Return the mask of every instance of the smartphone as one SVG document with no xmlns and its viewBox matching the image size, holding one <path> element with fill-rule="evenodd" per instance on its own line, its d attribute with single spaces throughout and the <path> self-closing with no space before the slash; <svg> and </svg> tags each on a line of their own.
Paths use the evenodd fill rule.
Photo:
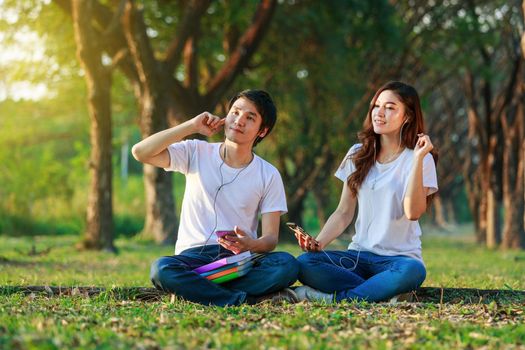
<svg viewBox="0 0 525 350">
<path fill-rule="evenodd" d="M 315 245 L 319 245 L 319 243 L 309 234 L 301 227 L 298 225 L 292 222 L 285 223 L 293 232 L 298 234 L 304 238 L 305 239 L 309 237 L 313 239 L 315 243 Z"/>
<path fill-rule="evenodd" d="M 219 230 L 215 232 L 217 237 L 219 238 L 223 237 L 227 235 L 234 235 L 235 237 L 235 232 L 232 230 Z"/>
</svg>

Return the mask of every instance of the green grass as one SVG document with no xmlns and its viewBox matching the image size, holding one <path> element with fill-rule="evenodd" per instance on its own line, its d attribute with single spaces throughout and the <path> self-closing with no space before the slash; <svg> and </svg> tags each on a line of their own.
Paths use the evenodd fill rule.
<svg viewBox="0 0 525 350">
<path fill-rule="evenodd" d="M 213 348 L 230 349 L 256 349 L 263 348 L 286 349 L 418 348 L 439 349 L 464 348 L 525 348 L 525 305 L 492 302 L 488 304 L 434 304 L 414 303 L 388 304 L 346 303 L 335 305 L 304 303 L 293 305 L 261 305 L 220 308 L 202 306 L 179 300 L 171 303 L 167 296 L 161 301 L 147 302 L 123 300 L 107 292 L 91 298 L 77 296 L 49 298 L 43 295 L 6 294 L 0 296 L 0 349 L 37 349 L 89 348 L 110 349 L 154 349 L 158 348 L 181 349 Z M 148 278 L 149 265 L 156 257 L 172 254 L 173 247 L 161 247 L 143 241 L 119 239 L 116 243 L 121 253 L 117 255 L 101 252 L 79 252 L 74 249 L 79 237 L 67 236 L 39 236 L 30 238 L 2 237 L 0 247 L 0 286 L 31 285 L 122 287 L 140 286 L 151 287 Z M 426 236 L 423 243 L 428 276 L 424 286 L 494 289 L 525 289 L 525 252 L 516 251 L 504 252 L 487 250 L 476 245 L 469 236 L 457 235 L 453 237 L 434 234 Z M 287 244 L 279 248 L 297 255 L 301 252 L 293 245 Z M 27 255 L 34 244 L 36 252 L 52 248 L 46 255 Z M 336 242 L 335 247 L 344 247 L 348 242 Z"/>
<path fill-rule="evenodd" d="M 65 285 L 69 286 L 80 285 L 107 287 L 118 286 L 151 286 L 148 277 L 150 263 L 158 257 L 173 254 L 174 246 L 159 246 L 151 243 L 133 239 L 117 238 L 116 245 L 120 252 L 117 256 L 106 252 L 96 252 L 76 251 L 75 246 L 80 238 L 76 236 L 37 236 L 35 237 L 0 237 L 0 285 Z M 476 244 L 470 235 L 448 236 L 434 233 L 424 237 L 423 244 L 423 255 L 427 268 L 427 278 L 423 286 L 444 287 L 458 287 L 489 289 L 516 289 L 525 290 L 525 251 L 508 251 L 488 250 Z M 279 246 L 278 250 L 288 251 L 296 256 L 302 253 L 296 245 L 287 243 Z M 345 249 L 348 241 L 336 241 L 332 249 Z M 47 254 L 32 256 L 27 254 L 33 247 L 38 252 L 50 249 Z"/>
<path fill-rule="evenodd" d="M 402 304 L 398 305 L 378 304 L 343 304 L 331 306 L 321 304 L 273 305 L 246 306 L 222 308 L 201 306 L 182 301 L 171 303 L 166 300 L 158 302 L 119 301 L 103 297 L 87 298 L 78 297 L 52 298 L 33 296 L 12 295 L 0 298 L 0 348 L 11 349 L 41 348 L 50 349 L 73 348 L 125 349 L 132 348 L 152 349 L 160 347 L 196 349 L 202 348 L 251 349 L 265 348 L 288 349 L 331 349 L 413 347 L 433 349 L 477 348 L 483 346 L 491 348 L 510 348 L 516 344 L 524 346 L 525 342 L 524 309 L 518 306 L 490 307 L 483 305 L 466 305 Z"/>
</svg>

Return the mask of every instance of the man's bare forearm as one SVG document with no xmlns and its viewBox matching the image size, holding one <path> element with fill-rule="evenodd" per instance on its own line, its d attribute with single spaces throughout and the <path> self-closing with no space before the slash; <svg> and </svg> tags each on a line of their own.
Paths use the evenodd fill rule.
<svg viewBox="0 0 525 350">
<path fill-rule="evenodd" d="M 158 132 L 146 138 L 133 146 L 132 151 L 133 156 L 138 160 L 142 162 L 146 161 L 150 158 L 156 156 L 166 149 L 170 145 L 181 140 L 187 136 L 197 132 L 191 119 L 185 122 L 175 127 Z"/>
<path fill-rule="evenodd" d="M 275 235 L 266 235 L 259 238 L 253 241 L 253 246 L 249 249 L 254 253 L 265 253 L 273 251 L 277 245 L 278 241 L 278 234 L 273 234 Z"/>
</svg>

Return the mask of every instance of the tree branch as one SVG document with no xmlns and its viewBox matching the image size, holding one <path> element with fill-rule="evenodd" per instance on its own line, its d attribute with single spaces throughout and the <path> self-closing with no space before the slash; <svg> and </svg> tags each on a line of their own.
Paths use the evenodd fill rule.
<svg viewBox="0 0 525 350">
<path fill-rule="evenodd" d="M 143 20 L 142 12 L 136 9 L 132 1 L 128 0 L 125 7 L 124 14 L 122 19 L 125 38 L 133 60 L 134 65 L 137 71 L 139 80 L 143 86 L 151 91 L 155 91 L 154 82 L 157 74 L 156 69 L 156 62 L 150 42 L 146 32 L 146 27 Z"/>
<path fill-rule="evenodd" d="M 199 76 L 197 54 L 198 50 L 197 43 L 199 35 L 200 34 L 196 33 L 190 37 L 186 44 L 184 51 L 184 60 L 186 69 L 185 86 L 190 90 L 192 95 L 197 95 L 198 93 Z"/>
<path fill-rule="evenodd" d="M 468 104 L 468 110 L 469 130 L 468 137 L 472 138 L 477 134 L 480 138 L 480 144 L 485 145 L 489 142 L 488 141 L 481 127 L 480 122 L 480 116 L 477 107 L 477 100 L 475 92 L 475 85 L 473 76 L 470 71 L 466 74 L 464 83 Z"/>
<path fill-rule="evenodd" d="M 236 76 L 247 64 L 264 35 L 268 27 L 274 12 L 276 6 L 277 0 L 262 0 L 256 11 L 252 23 L 241 38 L 235 50 L 223 67 L 210 83 L 208 91 L 205 98 L 209 105 L 214 105 L 230 86 Z"/>
<path fill-rule="evenodd" d="M 202 17 L 212 1 L 208 0 L 192 0 L 187 6 L 180 24 L 172 41 L 168 47 L 166 53 L 165 66 L 169 72 L 173 72 L 180 61 L 183 50 L 188 39 L 193 33 L 197 31 L 200 23 L 200 17 Z"/>
<path fill-rule="evenodd" d="M 513 66 L 511 70 L 510 78 L 507 87 L 503 90 L 494 103 L 493 109 L 496 117 L 501 117 L 501 119 L 504 119 L 503 112 L 506 107 L 511 101 L 516 91 L 516 86 L 518 83 L 518 79 L 520 75 L 523 57 L 518 54 L 514 59 Z"/>
<path fill-rule="evenodd" d="M 112 26 L 113 22 L 121 17 L 113 14 L 111 10 L 97 1 L 93 1 L 92 4 L 93 18 L 100 27 L 101 29 L 96 31 L 103 40 L 104 51 L 106 51 L 113 59 L 113 67 L 118 66 L 121 70 L 128 78 L 132 84 L 138 83 L 138 75 L 131 59 L 127 53 L 127 44 L 121 26 Z M 69 15 L 72 16 L 71 0 L 53 0 L 53 2 Z M 104 35 L 100 34 L 104 31 Z"/>
<path fill-rule="evenodd" d="M 104 36 L 108 36 L 112 34 L 114 32 L 118 32 L 122 17 L 125 9 L 126 1 L 127 0 L 120 0 L 119 6 L 117 10 L 112 17 L 111 21 L 107 25 L 105 24 Z"/>
</svg>

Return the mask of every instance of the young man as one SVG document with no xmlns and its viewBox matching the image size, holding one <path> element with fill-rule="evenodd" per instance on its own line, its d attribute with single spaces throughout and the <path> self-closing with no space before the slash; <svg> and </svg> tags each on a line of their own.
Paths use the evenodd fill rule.
<svg viewBox="0 0 525 350">
<path fill-rule="evenodd" d="M 152 135 L 135 145 L 132 150 L 134 157 L 141 162 L 186 174 L 186 187 L 182 205 L 180 226 L 174 255 L 160 258 L 151 267 L 151 279 L 156 288 L 178 295 L 190 301 L 221 306 L 248 303 L 252 304 L 267 298 L 296 301 L 295 293 L 287 288 L 296 281 L 298 273 L 298 263 L 292 255 L 284 252 L 272 252 L 278 241 L 280 216 L 287 211 L 284 187 L 278 169 L 253 153 L 252 148 L 271 132 L 276 120 L 276 109 L 268 93 L 258 90 L 247 90 L 237 94 L 230 102 L 228 115 L 223 119 L 205 112 L 177 126 Z M 224 257 L 246 251 L 265 254 L 254 265 L 247 275 L 219 285 L 212 282 L 196 273 L 193 269 Z M 210 143 L 198 140 L 181 140 L 189 135 L 197 133 L 207 136 L 215 135 L 224 126 L 226 139 L 221 143 Z M 215 235 L 217 230 L 231 230 L 235 233 L 219 238 Z M 261 213 L 262 235 L 257 239 L 258 217 Z"/>
</svg>

